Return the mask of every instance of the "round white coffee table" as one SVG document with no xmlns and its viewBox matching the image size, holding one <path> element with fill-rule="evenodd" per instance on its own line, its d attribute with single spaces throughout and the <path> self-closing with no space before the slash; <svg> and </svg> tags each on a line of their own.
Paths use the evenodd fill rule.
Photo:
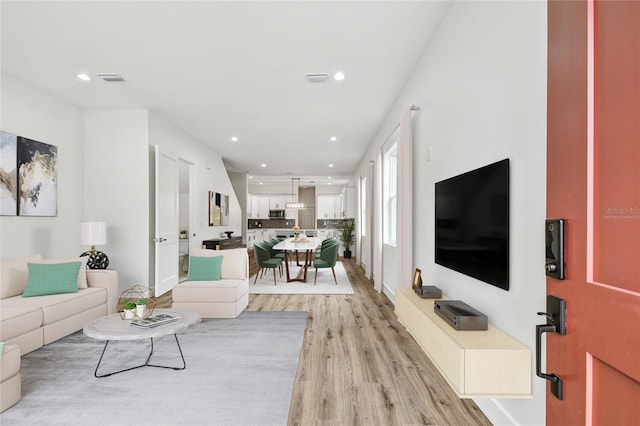
<svg viewBox="0 0 640 426">
<path fill-rule="evenodd" d="M 177 317 L 177 320 L 148 328 L 142 328 L 131 325 L 132 320 L 122 320 L 119 314 L 113 314 L 95 320 L 85 325 L 82 331 L 86 336 L 100 340 L 107 340 L 93 375 L 97 378 L 107 377 L 119 373 L 143 367 L 154 367 L 178 370 L 185 370 L 186 364 L 177 335 L 200 322 L 200 316 L 194 312 L 169 309 L 154 309 L 153 316 L 164 314 Z M 115 340 L 140 340 L 150 338 L 151 344 L 150 352 L 144 364 L 105 374 L 99 374 L 98 371 L 109 342 Z M 153 339 L 173 334 L 182 360 L 182 367 L 176 367 L 150 364 L 149 362 L 153 354 Z"/>
</svg>

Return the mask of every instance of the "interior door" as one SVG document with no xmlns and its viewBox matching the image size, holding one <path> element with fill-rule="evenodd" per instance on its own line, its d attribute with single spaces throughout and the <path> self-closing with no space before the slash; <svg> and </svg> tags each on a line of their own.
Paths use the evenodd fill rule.
<svg viewBox="0 0 640 426">
<path fill-rule="evenodd" d="M 566 335 L 547 333 L 546 369 L 564 382 L 563 400 L 547 392 L 547 425 L 640 425 L 640 261 L 640 1 L 583 1 L 550 1 L 548 5 L 548 100 L 547 209 L 548 219 L 566 219 L 566 280 L 547 278 L 547 294 L 566 300 Z"/>
<path fill-rule="evenodd" d="M 178 274 L 179 242 L 178 238 L 179 230 L 178 189 L 179 175 L 178 160 L 160 151 L 159 146 L 155 145 L 155 152 L 155 282 L 155 295 L 159 296 L 170 290 L 178 284 Z"/>
</svg>

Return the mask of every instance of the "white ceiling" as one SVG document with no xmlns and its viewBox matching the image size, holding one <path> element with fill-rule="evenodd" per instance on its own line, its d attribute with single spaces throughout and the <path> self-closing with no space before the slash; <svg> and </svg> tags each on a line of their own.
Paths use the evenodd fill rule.
<svg viewBox="0 0 640 426">
<path fill-rule="evenodd" d="M 283 177 L 285 182 L 293 176 L 343 177 L 352 175 L 386 114 L 423 53 L 431 35 L 448 7 L 449 1 L 371 2 L 315 1 L 261 2 L 169 1 L 56 2 L 1 1 L 2 71 L 84 108 L 133 107 L 148 108 L 189 135 L 219 152 L 230 170 L 247 172 L 260 177 Z M 74 77 L 79 73 L 120 73 L 127 81 L 123 83 L 107 83 L 97 78 L 85 83 Z M 327 73 L 344 72 L 347 79 L 319 84 L 306 83 L 306 73 Z M 328 141 L 333 134 L 339 138 L 337 142 Z M 234 134 L 240 141 L 229 141 Z"/>
</svg>

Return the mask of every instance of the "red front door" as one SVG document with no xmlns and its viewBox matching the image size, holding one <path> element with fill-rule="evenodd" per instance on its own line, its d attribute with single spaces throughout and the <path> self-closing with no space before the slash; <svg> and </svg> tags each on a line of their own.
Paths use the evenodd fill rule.
<svg viewBox="0 0 640 426">
<path fill-rule="evenodd" d="M 547 279 L 547 294 L 567 300 L 567 335 L 547 333 L 546 373 L 557 374 L 564 382 L 564 396 L 562 401 L 547 391 L 547 425 L 640 425 L 640 1 L 549 1 L 548 6 L 548 89 L 547 218 L 566 220 L 566 280 Z"/>
</svg>

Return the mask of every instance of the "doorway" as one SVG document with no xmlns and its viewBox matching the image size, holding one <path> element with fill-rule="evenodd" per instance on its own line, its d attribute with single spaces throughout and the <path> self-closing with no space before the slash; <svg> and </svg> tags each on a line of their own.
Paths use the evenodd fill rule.
<svg viewBox="0 0 640 426">
<path fill-rule="evenodd" d="M 179 170 L 178 197 L 179 203 L 178 210 L 179 236 L 178 259 L 179 283 L 187 280 L 189 266 L 190 236 L 191 234 L 190 229 L 191 193 L 191 179 L 190 177 L 192 164 L 184 159 L 179 159 Z"/>
</svg>

